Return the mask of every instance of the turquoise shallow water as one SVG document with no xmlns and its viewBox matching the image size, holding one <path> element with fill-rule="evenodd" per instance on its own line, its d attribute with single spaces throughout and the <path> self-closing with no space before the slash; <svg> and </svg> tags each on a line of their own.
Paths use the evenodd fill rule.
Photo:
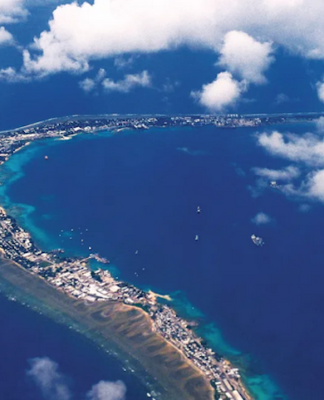
<svg viewBox="0 0 324 400">
<path fill-rule="evenodd" d="M 116 275 L 142 287 L 150 287 L 155 291 L 171 294 L 174 299 L 173 305 L 183 316 L 203 322 L 198 332 L 219 352 L 240 366 L 249 389 L 261 400 L 282 399 L 284 390 L 291 399 L 295 388 L 282 376 L 283 368 L 289 369 L 287 364 L 278 366 L 276 358 L 271 356 L 273 345 L 265 335 L 274 329 L 273 312 L 266 304 L 275 300 L 267 287 L 266 280 L 272 280 L 284 270 L 276 271 L 271 249 L 256 254 L 249 240 L 251 232 L 250 219 L 262 207 L 266 211 L 274 213 L 279 202 L 287 213 L 289 230 L 290 219 L 297 216 L 284 199 L 272 198 L 270 202 L 251 199 L 246 187 L 252 178 L 248 175 L 249 168 L 266 159 L 253 145 L 253 130 L 218 131 L 218 135 L 206 128 L 199 131 L 188 130 L 152 131 L 140 133 L 130 133 L 114 136 L 102 134 L 97 137 L 81 136 L 65 142 L 52 141 L 34 144 L 13 156 L 1 171 L 0 181 L 6 180 L 0 191 L 1 200 L 44 249 L 62 247 L 71 254 L 87 254 L 89 245 L 111 260 Z M 264 230 L 268 243 L 275 240 L 277 227 Z M 235 173 L 233 165 L 241 167 L 249 177 L 243 178 Z M 257 310 L 255 299 L 258 295 L 264 311 Z M 198 221 L 195 210 L 198 203 L 203 211 Z M 178 150 L 185 147 L 191 149 L 195 157 Z M 198 231 L 200 235 L 199 247 L 192 240 Z M 87 247 L 81 246 L 79 233 L 82 232 Z M 278 337 L 282 336 L 283 344 L 286 336 L 279 329 Z M 227 141 L 231 134 L 231 148 Z M 44 161 L 45 154 L 49 156 L 48 162 Z M 270 329 L 265 318 L 269 318 Z"/>
</svg>

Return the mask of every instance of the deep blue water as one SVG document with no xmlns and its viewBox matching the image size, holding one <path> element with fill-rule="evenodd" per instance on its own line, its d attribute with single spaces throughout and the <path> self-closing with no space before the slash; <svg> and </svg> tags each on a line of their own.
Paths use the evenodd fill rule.
<svg viewBox="0 0 324 400">
<path fill-rule="evenodd" d="M 291 400 L 316 399 L 321 389 L 321 372 L 324 368 L 324 325 L 320 317 L 324 313 L 322 227 L 324 223 L 323 207 L 315 204 L 308 213 L 300 213 L 298 203 L 289 201 L 278 192 L 269 190 L 262 196 L 253 198 L 247 187 L 256 183 L 251 167 L 283 167 L 285 162 L 267 156 L 256 144 L 253 129 L 224 130 L 213 128 L 156 130 L 115 135 L 81 136 L 65 142 L 54 141 L 33 145 L 13 157 L 7 165 L 7 170 L 15 171 L 16 180 L 2 189 L 7 195 L 7 206 L 26 204 L 19 218 L 44 248 L 59 246 L 74 252 L 98 252 L 117 266 L 122 279 L 166 293 L 171 293 L 176 298 L 184 297 L 216 325 L 217 329 L 204 328 L 215 348 L 237 359 L 247 367 L 250 387 L 259 393 L 258 399 L 275 399 L 276 391 L 269 379 Z M 260 211 L 266 212 L 277 221 L 273 224 L 256 228 L 249 220 Z M 255 247 L 249 239 L 252 233 L 262 236 L 267 244 L 262 248 Z M 303 132 L 306 126 L 280 128 Z M 195 212 L 199 204 L 202 211 L 200 215 Z M 220 332 L 226 343 L 219 339 Z M 200 241 L 194 240 L 197 233 Z"/>
</svg>

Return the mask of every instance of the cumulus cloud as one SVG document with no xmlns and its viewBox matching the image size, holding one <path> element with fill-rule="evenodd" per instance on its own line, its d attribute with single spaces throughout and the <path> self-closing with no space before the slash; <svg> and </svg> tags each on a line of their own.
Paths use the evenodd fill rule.
<svg viewBox="0 0 324 400">
<path fill-rule="evenodd" d="M 317 120 L 317 134 L 313 133 L 306 133 L 303 135 L 298 135 L 290 133 L 281 133 L 276 131 L 271 133 L 263 133 L 257 136 L 258 144 L 267 150 L 271 155 L 285 159 L 303 165 L 302 169 L 295 166 L 289 166 L 280 170 L 273 170 L 265 168 L 254 168 L 253 170 L 259 177 L 254 188 L 250 188 L 252 195 L 259 195 L 266 187 L 264 179 L 279 180 L 286 181 L 278 187 L 281 192 L 288 196 L 296 198 L 303 201 L 308 200 L 324 202 L 324 141 L 322 133 L 323 125 L 323 119 Z M 295 178 L 299 178 L 297 183 L 292 182 Z"/>
<path fill-rule="evenodd" d="M 270 216 L 265 213 L 261 212 L 260 212 L 254 216 L 251 220 L 251 222 L 258 226 L 260 225 L 269 224 L 273 222 L 273 220 Z"/>
<path fill-rule="evenodd" d="M 85 91 L 85 92 L 89 92 L 95 89 L 96 85 L 95 81 L 93 79 L 89 78 L 85 78 L 85 79 L 79 82 L 79 87 L 80 85 L 81 89 Z"/>
<path fill-rule="evenodd" d="M 266 168 L 261 168 L 257 167 L 252 169 L 255 174 L 260 177 L 265 178 L 271 181 L 278 181 L 276 180 L 285 181 L 289 181 L 293 179 L 297 178 L 300 176 L 300 172 L 298 168 L 294 166 L 288 166 L 288 167 L 281 169 L 277 170 Z"/>
<path fill-rule="evenodd" d="M 115 91 L 125 93 L 127 93 L 134 88 L 139 87 L 150 87 L 152 83 L 152 79 L 150 74 L 146 71 L 142 71 L 141 73 L 135 74 L 129 74 L 125 75 L 124 79 L 118 81 L 114 81 L 108 78 L 104 79 L 102 83 L 103 86 L 106 91 Z"/>
<path fill-rule="evenodd" d="M 22 68 L 15 73 L 19 77 L 23 75 L 29 78 L 37 78 L 63 71 L 74 73 L 84 73 L 90 69 L 92 61 L 114 56 L 116 68 L 125 68 L 131 64 L 134 55 L 175 49 L 181 46 L 213 50 L 220 55 L 219 63 L 230 75 L 220 75 L 212 82 L 205 85 L 195 96 L 201 105 L 213 112 L 223 111 L 228 107 L 233 107 L 251 84 L 261 84 L 266 82 L 265 73 L 274 59 L 273 49 L 280 45 L 292 53 L 309 58 L 324 60 L 324 38 L 322 34 L 324 4 L 322 0 L 264 0 L 199 0 L 105 0 L 71 1 L 65 0 L 68 4 L 57 6 L 49 22 L 48 28 L 35 37 L 34 42 L 23 50 Z M 26 15 L 26 5 L 35 3 L 39 4 L 42 0 L 0 0 L 0 18 L 19 19 Z M 80 85 L 86 91 L 94 90 L 95 85 L 92 78 L 87 77 Z M 127 91 L 117 83 L 108 79 L 105 83 L 109 90 Z M 317 86 L 319 97 L 324 101 L 324 83 L 320 82 Z M 7 76 L 9 80 L 14 81 L 11 75 L 2 74 L 2 80 Z M 45 0 L 45 2 L 60 3 L 64 0 Z M 6 4 L 1 11 L 1 3 Z M 278 101 L 285 100 L 282 96 Z"/>
<path fill-rule="evenodd" d="M 26 1 L 24 0 L 1 0 L 0 3 L 0 23 L 2 24 L 6 24 L 18 22 L 21 18 L 25 18 L 28 14 L 27 10 L 25 9 L 25 5 Z"/>
<path fill-rule="evenodd" d="M 13 37 L 4 27 L 0 27 L 0 46 L 5 45 L 12 44 L 14 41 Z"/>
<path fill-rule="evenodd" d="M 246 47 L 246 52 L 250 65 L 243 59 L 244 68 L 239 65 L 237 56 L 232 57 L 231 45 L 225 46 L 223 61 L 245 76 L 260 82 L 263 78 L 263 73 L 271 60 L 271 42 L 281 45 L 293 52 L 311 58 L 324 58 L 324 39 L 322 33 L 322 16 L 324 12 L 324 4 L 322 0 L 273 0 L 246 0 L 242 1 L 232 0 L 158 0 L 153 2 L 149 0 L 96 0 L 92 1 L 76 2 L 57 7 L 50 21 L 48 30 L 41 33 L 35 40 L 32 55 L 27 51 L 24 59 L 26 69 L 39 73 L 52 73 L 63 70 L 74 71 L 88 68 L 90 60 L 133 53 L 144 53 L 170 49 L 183 45 L 199 47 L 221 51 L 223 39 L 237 49 L 237 44 L 231 38 L 240 39 Z M 255 77 L 252 73 L 253 68 L 258 68 Z M 258 37 L 261 42 L 256 42 L 252 37 Z M 232 31 L 236 31 L 233 35 L 225 36 Z M 244 49 L 239 48 L 241 55 Z"/>
<path fill-rule="evenodd" d="M 302 193 L 304 193 L 309 197 L 324 202 L 324 170 L 320 170 L 312 173 L 307 177 L 306 181 L 301 189 L 302 189 Z"/>
<path fill-rule="evenodd" d="M 114 59 L 114 66 L 118 69 L 124 69 L 128 68 L 133 65 L 134 62 L 136 57 L 133 55 L 129 57 L 127 57 L 119 56 Z"/>
<path fill-rule="evenodd" d="M 63 375 L 59 371 L 58 364 L 46 357 L 42 358 L 36 358 L 29 360 L 30 368 L 27 372 L 27 376 L 31 378 L 40 389 L 44 397 L 48 400 L 71 400 L 71 394 L 68 386 Z"/>
<path fill-rule="evenodd" d="M 45 5 L 52 4 L 59 4 L 66 0 L 0 0 L 0 24 L 9 24 L 16 23 L 27 17 L 29 13 L 28 9 L 35 6 Z"/>
<path fill-rule="evenodd" d="M 121 381 L 114 382 L 100 381 L 98 384 L 94 385 L 87 395 L 87 400 L 125 400 L 126 388 L 125 384 Z"/>
<path fill-rule="evenodd" d="M 264 74 L 274 59 L 272 55 L 272 46 L 270 42 L 266 42 L 262 43 L 257 41 L 252 37 L 246 33 L 241 31 L 232 31 L 225 34 L 224 43 L 220 51 L 220 56 L 219 65 L 223 67 L 234 74 L 238 74 L 240 78 L 250 83 L 261 84 L 266 82 Z"/>
<path fill-rule="evenodd" d="M 20 72 L 17 72 L 14 68 L 10 67 L 7 67 L 9 68 L 0 69 L 0 81 L 5 81 L 11 83 L 24 82 L 28 82 L 30 79 L 30 77 L 29 77 L 24 74 Z"/>
<path fill-rule="evenodd" d="M 241 83 L 237 81 L 233 78 L 231 73 L 227 72 L 222 72 L 217 75 L 217 79 L 210 83 L 203 86 L 201 91 L 193 92 L 191 94 L 202 106 L 206 107 L 209 111 L 214 112 L 222 112 L 225 108 L 234 106 L 239 99 L 243 91 L 245 90 Z"/>
<path fill-rule="evenodd" d="M 139 87 L 150 87 L 152 84 L 152 80 L 151 76 L 147 71 L 143 71 L 137 74 L 126 74 L 124 78 L 118 81 L 114 81 L 108 78 L 105 78 L 106 74 L 105 69 L 100 69 L 97 74 L 94 78 L 86 78 L 79 82 L 79 86 L 86 92 L 90 92 L 96 89 L 100 84 L 106 92 L 110 92 L 115 91 L 123 93 L 127 93 L 134 88 Z"/>
<path fill-rule="evenodd" d="M 101 68 L 93 79 L 89 78 L 86 78 L 78 83 L 82 90 L 83 90 L 86 92 L 90 92 L 92 91 L 102 82 L 106 75 L 106 71 L 105 70 Z"/>
<path fill-rule="evenodd" d="M 324 142 L 322 137 L 309 133 L 302 136 L 289 133 L 284 134 L 276 131 L 269 133 L 263 133 L 258 136 L 258 144 L 261 146 L 271 154 L 297 162 L 302 162 L 308 165 L 317 166 L 324 165 Z"/>
<path fill-rule="evenodd" d="M 64 0 L 66 4 L 56 7 L 48 24 L 48 28 L 36 36 L 32 44 L 24 49 L 21 69 L 16 72 L 17 76 L 24 75 L 29 78 L 36 78 L 64 71 L 72 73 L 83 73 L 90 70 L 92 61 L 110 57 L 114 57 L 116 68 L 126 68 L 134 55 L 151 53 L 166 50 L 173 50 L 182 46 L 211 50 L 220 55 L 219 63 L 231 77 L 220 76 L 213 82 L 207 84 L 197 93 L 200 104 L 213 112 L 223 111 L 228 107 L 234 106 L 251 84 L 261 84 L 266 82 L 265 74 L 274 59 L 274 49 L 280 46 L 292 53 L 308 58 L 324 60 L 324 43 L 323 28 L 324 2 L 320 0 L 223 0 L 90 0 L 77 1 Z M 27 15 L 26 7 L 30 4 L 40 4 L 42 0 L 0 0 L 0 20 L 14 21 Z M 231 94 L 224 93 L 226 99 L 222 102 L 217 94 L 221 93 L 220 84 L 227 84 Z M 89 78 L 79 85 L 87 91 L 93 90 L 94 84 Z M 319 98 L 324 102 L 324 82 L 318 82 L 317 87 Z M 109 88 L 115 87 L 113 80 L 107 82 Z M 43 0 L 60 4 L 63 0 Z M 287 100 L 284 96 L 280 96 L 278 102 Z M 8 75 L 2 73 L 2 80 Z M 13 81 L 10 74 L 7 79 Z"/>
<path fill-rule="evenodd" d="M 60 372 L 58 364 L 46 356 L 41 358 L 34 358 L 29 360 L 30 367 L 26 372 L 27 376 L 33 380 L 40 390 L 45 400 L 70 400 L 73 396 L 73 395 L 69 388 L 66 377 Z M 126 392 L 127 390 L 125 384 L 121 381 L 112 382 L 108 381 L 101 381 L 94 385 L 86 395 L 87 400 L 126 400 Z"/>
<path fill-rule="evenodd" d="M 324 170 L 323 169 L 319 170 L 311 171 L 306 174 L 299 186 L 294 185 L 291 183 L 281 186 L 280 189 L 284 194 L 295 199 L 298 199 L 302 201 L 308 200 L 324 202 Z M 305 210 L 301 209 L 301 211 L 308 211 L 307 208 Z"/>
<path fill-rule="evenodd" d="M 272 56 L 272 48 L 271 43 L 267 42 L 263 43 L 257 41 L 252 37 L 244 32 L 240 31 L 231 31 L 226 34 L 220 52 L 219 66 L 223 67 L 228 71 L 218 74 L 216 80 L 209 84 L 203 86 L 201 91 L 193 92 L 192 95 L 197 98 L 200 104 L 213 112 L 219 112 L 235 105 L 240 100 L 241 96 L 248 88 L 250 84 L 264 84 L 266 80 L 264 73 L 274 59 Z M 240 82 L 233 78 L 233 74 L 241 78 Z"/>
</svg>

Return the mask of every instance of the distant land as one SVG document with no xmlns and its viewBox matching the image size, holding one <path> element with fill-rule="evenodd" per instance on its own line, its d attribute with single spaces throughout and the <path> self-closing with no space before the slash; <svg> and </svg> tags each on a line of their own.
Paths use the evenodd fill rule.
<svg viewBox="0 0 324 400">
<path fill-rule="evenodd" d="M 216 115 L 200 114 L 190 115 L 136 114 L 122 114 L 76 115 L 61 117 L 57 117 L 37 122 L 13 129 L 0 131 L 0 134 L 21 133 L 25 131 L 41 134 L 47 132 L 53 134 L 61 129 L 64 136 L 73 134 L 73 130 L 86 132 L 100 130 L 124 128 L 145 129 L 154 127 L 179 126 L 205 126 L 212 125 L 224 128 L 225 127 L 235 128 L 242 127 L 253 127 L 277 124 L 303 122 L 310 122 L 324 116 L 324 112 L 296 112 L 296 113 L 256 114 L 230 114 Z"/>
<path fill-rule="evenodd" d="M 103 264 L 109 264 L 108 260 L 102 258 L 97 254 L 92 254 L 89 247 L 90 256 L 85 258 L 75 257 L 65 257 L 60 250 L 48 252 L 44 252 L 35 245 L 29 233 L 20 227 L 14 218 L 9 216 L 2 207 L 0 213 L 0 249 L 3 260 L 0 266 L 0 278 L 15 286 L 61 312 L 113 344 L 135 360 L 158 381 L 162 388 L 159 393 L 149 393 L 149 397 L 171 400 L 206 400 L 232 398 L 236 400 L 252 400 L 243 383 L 238 369 L 208 347 L 204 341 L 196 335 L 193 324 L 179 317 L 173 309 L 171 303 L 167 301 L 160 302 L 158 296 L 151 292 L 146 292 L 134 286 L 113 277 L 109 271 L 100 268 L 95 271 L 89 267 L 89 260 L 94 259 Z M 143 130 L 153 128 L 213 126 L 222 128 L 259 127 L 276 124 L 314 121 L 324 115 L 324 113 L 295 113 L 297 114 L 251 115 L 241 115 L 233 114 L 216 116 L 210 115 L 175 116 L 151 115 L 75 116 L 48 120 L 12 130 L 0 132 L 0 165 L 6 162 L 10 156 L 32 142 L 38 140 L 53 138 L 65 140 L 77 134 L 94 134 L 100 131 L 109 131 L 116 134 L 126 129 Z"/>
</svg>

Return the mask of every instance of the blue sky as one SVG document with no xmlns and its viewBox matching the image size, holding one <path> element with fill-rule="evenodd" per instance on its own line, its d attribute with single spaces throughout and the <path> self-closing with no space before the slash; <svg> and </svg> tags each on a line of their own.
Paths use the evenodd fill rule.
<svg viewBox="0 0 324 400">
<path fill-rule="evenodd" d="M 235 112 L 243 113 L 309 111 L 323 110 L 324 93 L 323 76 L 324 41 L 323 28 L 324 3 L 319 0 L 264 0 L 260 1 L 210 0 L 101 0 L 72 2 L 65 0 L 0 0 L 0 128 L 7 128 L 51 117 L 80 113 L 212 113 Z"/>
</svg>

